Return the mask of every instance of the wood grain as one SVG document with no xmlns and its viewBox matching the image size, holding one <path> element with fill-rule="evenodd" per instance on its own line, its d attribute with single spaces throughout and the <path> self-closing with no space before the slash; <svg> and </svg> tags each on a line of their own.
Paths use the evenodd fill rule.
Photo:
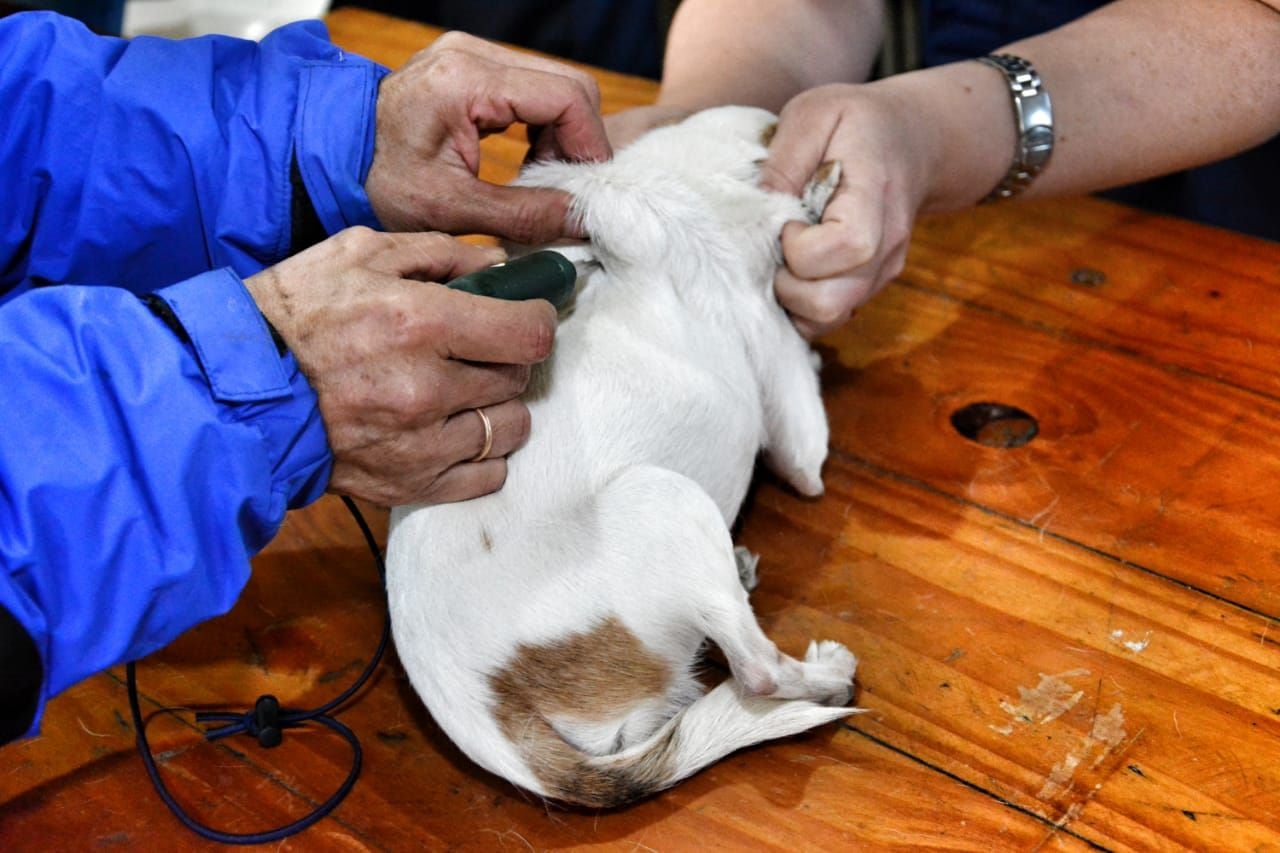
<svg viewBox="0 0 1280 853">
<path fill-rule="evenodd" d="M 393 658 L 343 716 L 365 745 L 365 772 L 346 804 L 284 849 L 573 850 L 1280 850 L 1279 533 L 1271 507 L 1280 461 L 1280 350 L 1271 320 L 1280 304 L 1280 247 L 1090 199 L 987 208 L 919 223 L 904 274 L 821 347 L 833 449 L 821 499 L 802 499 L 762 475 L 740 521 L 740 540 L 763 556 L 755 606 L 767 631 L 793 653 L 813 637 L 841 639 L 861 657 L 859 702 L 870 712 L 835 726 L 737 754 L 668 792 L 629 809 L 592 814 L 543 804 L 476 768 L 436 729 Z M 178 798 L 221 828 L 251 831 L 298 818 L 340 782 L 350 759 L 344 742 L 322 731 L 290 732 L 283 747 L 265 752 L 250 742 L 201 743 L 188 711 L 158 713 L 165 706 L 247 706 L 263 691 L 305 707 L 337 694 L 371 653 L 385 607 L 367 553 L 340 503 L 329 497 L 288 519 L 232 614 L 200 627 L 139 666 L 151 737 Z M 43 737 L 7 748 L 0 783 L 0 834 L 6 850 L 70 848 L 202 849 L 154 797 L 133 748 L 120 671 L 77 685 L 50 704 Z M 329 16 L 336 42 L 395 67 L 436 35 L 427 28 L 349 8 Z M 1040 433 L 1027 445 L 1003 450 L 963 439 L 949 418 L 974 401 L 1017 405 L 1036 419 Z M 515 131 L 485 141 L 482 175 L 503 182 L 519 168 L 525 145 Z M 653 84 L 600 73 L 605 109 L 647 102 Z M 387 515 L 373 511 L 382 537 Z"/>
</svg>

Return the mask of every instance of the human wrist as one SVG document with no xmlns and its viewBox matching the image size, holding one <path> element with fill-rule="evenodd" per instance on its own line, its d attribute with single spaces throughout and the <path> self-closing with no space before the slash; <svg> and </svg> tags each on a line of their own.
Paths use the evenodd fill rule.
<svg viewBox="0 0 1280 853">
<path fill-rule="evenodd" d="M 910 145 L 915 180 L 920 183 L 920 212 L 941 212 L 967 208 L 981 201 L 1001 180 L 1009 169 L 1011 145 L 1016 133 L 1009 98 L 1009 88 L 994 70 L 976 62 L 960 62 L 897 75 L 867 85 L 877 96 L 886 99 L 906 126 L 904 137 Z"/>
<path fill-rule="evenodd" d="M 1010 199 L 1026 190 L 1049 162 L 1054 146 L 1054 122 L 1051 98 L 1035 67 L 1020 56 L 1002 53 L 980 57 L 977 61 L 998 71 L 1005 79 L 1010 89 L 1011 105 L 1015 122 L 1015 142 L 1010 166 L 1003 178 L 982 201 L 986 202 Z"/>
</svg>

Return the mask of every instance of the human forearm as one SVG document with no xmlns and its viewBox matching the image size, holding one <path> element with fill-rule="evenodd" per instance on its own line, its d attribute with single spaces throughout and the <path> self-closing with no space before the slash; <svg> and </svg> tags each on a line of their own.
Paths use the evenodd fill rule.
<svg viewBox="0 0 1280 853">
<path fill-rule="evenodd" d="M 1220 159 L 1262 142 L 1280 132 L 1280 35 L 1280 11 L 1256 0 L 1209 0 L 1190 4 L 1173 0 L 1121 0 L 1071 24 L 1000 49 L 1026 58 L 1035 65 L 1054 101 L 1056 141 L 1051 162 L 1026 193 L 1028 197 L 1089 192 L 1137 181 Z M 872 83 L 869 89 L 896 100 L 905 112 L 920 117 L 915 130 L 926 138 L 928 179 L 922 210 L 945 210 L 969 206 L 989 192 L 1010 164 L 1015 139 L 1008 91 L 995 69 L 967 61 Z"/>
<path fill-rule="evenodd" d="M 332 46 L 318 21 L 291 24 L 256 42 L 220 36 L 178 41 L 143 36 L 129 41 L 92 35 L 77 20 L 31 11 L 0 20 L 0 104 L 0 174 L 6 189 L 0 232 L 0 292 L 15 282 L 7 273 L 55 283 L 118 282 L 140 293 L 225 264 L 247 275 L 286 256 L 290 248 L 291 163 L 295 160 L 323 229 L 331 233 L 353 224 L 377 224 L 361 183 L 372 152 L 374 99 L 383 69 Z"/>
<path fill-rule="evenodd" d="M 0 604 L 18 620 L 40 652 L 41 702 L 102 668 L 151 653 L 191 626 L 228 610 L 249 576 L 249 559 L 276 531 L 288 508 L 316 499 L 328 481 L 331 459 L 313 392 L 290 354 L 279 354 L 247 293 L 232 273 L 221 269 L 157 291 L 157 310 L 125 290 L 112 287 L 40 287 L 0 304 L 0 421 L 6 436 L 0 451 Z"/>
<path fill-rule="evenodd" d="M 858 82 L 867 78 L 879 48 L 883 29 L 883 0 L 792 0 L 783 4 L 772 0 L 683 0 L 668 36 L 659 105 L 694 109 L 729 103 L 760 106 L 776 111 L 791 97 L 806 88 L 833 82 Z"/>
<path fill-rule="evenodd" d="M 817 227 L 788 226 L 782 237 L 786 267 L 775 282 L 776 292 L 803 332 L 813 337 L 837 326 L 900 270 L 916 214 L 968 207 L 985 198 L 1010 168 L 1016 136 L 1008 86 L 997 70 L 972 60 L 899 75 L 864 85 L 822 85 L 791 99 L 783 110 L 764 170 L 765 185 L 797 194 L 822 161 L 839 160 L 845 176 Z M 1205 0 L 1196 4 L 1170 0 L 1120 0 L 1077 22 L 1001 49 L 1033 62 L 1054 102 L 1056 141 L 1053 157 L 1026 193 L 1031 196 L 1095 191 L 1219 159 L 1280 133 L 1280 90 L 1270 83 L 1280 75 L 1280 0 Z"/>
</svg>

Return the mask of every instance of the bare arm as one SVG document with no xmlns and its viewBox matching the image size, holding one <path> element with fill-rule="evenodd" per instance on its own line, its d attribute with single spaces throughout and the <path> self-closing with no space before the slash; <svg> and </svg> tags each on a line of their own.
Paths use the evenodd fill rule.
<svg viewBox="0 0 1280 853">
<path fill-rule="evenodd" d="M 1061 28 L 1002 48 L 1031 61 L 1045 80 L 1054 102 L 1057 140 L 1051 164 L 1027 192 L 1028 197 L 1089 192 L 1138 181 L 1221 159 L 1266 141 L 1280 130 L 1280 3 L 1257 0 L 1120 0 Z M 968 62 L 901 76 L 895 84 L 922 109 L 947 116 L 951 125 L 935 142 L 934 185 L 925 200 L 927 210 L 964 207 L 986 194 L 1007 168 L 1011 152 L 990 143 L 1014 137 L 1008 94 L 994 69 Z M 965 179 L 964 170 L 946 166 L 966 161 L 977 167 Z"/>
<path fill-rule="evenodd" d="M 766 181 L 776 188 L 797 192 L 821 161 L 841 159 L 848 177 L 817 227 L 789 226 L 783 240 L 787 267 L 777 281 L 779 298 L 811 336 L 834 328 L 900 270 L 912 224 L 917 212 L 963 208 L 979 201 L 995 186 L 1011 163 L 1015 134 L 1007 87 L 996 70 L 972 61 L 903 74 L 864 85 L 831 85 L 814 88 L 788 102 L 772 146 Z M 1032 196 L 1089 192 L 1220 159 L 1260 143 L 1280 131 L 1280 0 L 1118 0 L 1076 22 L 1003 48 L 1034 63 L 1053 98 L 1057 139 L 1052 160 L 1026 194 Z"/>
<path fill-rule="evenodd" d="M 777 112 L 792 96 L 812 87 L 835 82 L 856 82 L 866 80 L 878 52 L 883 32 L 884 0 L 682 0 L 667 37 L 662 84 L 656 104 L 615 114 L 605 119 L 610 141 L 620 147 L 655 125 L 677 120 L 698 109 L 727 104 L 759 106 Z"/>
<path fill-rule="evenodd" d="M 881 0 L 683 0 L 668 34 L 659 104 L 695 109 L 724 104 L 757 105 L 777 112 L 796 93 L 818 85 L 835 82 L 859 82 L 868 78 L 882 39 L 884 10 Z"/>
</svg>

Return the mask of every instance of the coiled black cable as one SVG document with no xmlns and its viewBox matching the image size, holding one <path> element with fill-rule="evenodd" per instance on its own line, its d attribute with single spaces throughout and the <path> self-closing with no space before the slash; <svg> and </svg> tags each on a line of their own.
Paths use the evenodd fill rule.
<svg viewBox="0 0 1280 853">
<path fill-rule="evenodd" d="M 135 662 L 126 665 L 127 689 L 139 753 L 160 798 L 183 824 L 200 836 L 219 843 L 247 845 L 278 841 L 302 831 L 333 811 L 350 792 L 360 773 L 363 755 L 359 740 L 352 730 L 333 716 L 368 680 L 381 662 L 390 639 L 390 616 L 388 612 L 375 654 L 358 678 L 337 697 L 315 709 L 303 710 L 280 707 L 277 697 L 267 694 L 259 697 L 252 710 L 245 712 L 214 711 L 197 713 L 196 722 L 222 722 L 227 724 L 204 731 L 204 737 L 210 741 L 238 734 L 245 734 L 256 738 L 260 746 L 268 748 L 280 745 L 285 730 L 313 722 L 323 725 L 338 733 L 350 744 L 353 754 L 352 767 L 342 785 L 326 800 L 305 816 L 285 826 L 257 833 L 229 833 L 214 829 L 192 818 L 176 801 L 162 780 L 146 736 L 138 698 Z M 342 500 L 356 521 L 375 560 L 381 581 L 385 587 L 386 568 L 374 535 L 356 505 L 350 498 L 343 496 Z"/>
</svg>

